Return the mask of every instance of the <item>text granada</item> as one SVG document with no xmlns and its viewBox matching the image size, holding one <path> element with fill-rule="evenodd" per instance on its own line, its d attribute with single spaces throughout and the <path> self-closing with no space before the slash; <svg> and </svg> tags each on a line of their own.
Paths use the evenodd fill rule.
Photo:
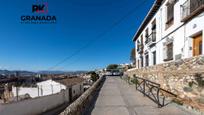
<svg viewBox="0 0 204 115">
<path fill-rule="evenodd" d="M 29 16 L 21 16 L 21 21 L 43 21 L 56 22 L 57 18 L 56 20 L 56 16 L 31 16 L 27 15 Z"/>
</svg>

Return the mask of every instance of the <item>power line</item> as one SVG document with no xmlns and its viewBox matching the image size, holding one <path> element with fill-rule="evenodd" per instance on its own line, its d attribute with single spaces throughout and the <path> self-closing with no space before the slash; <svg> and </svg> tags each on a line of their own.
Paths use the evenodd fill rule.
<svg viewBox="0 0 204 115">
<path fill-rule="evenodd" d="M 74 62 L 69 63 L 69 66 L 74 64 L 77 63 L 80 59 L 81 58 L 77 58 L 77 60 L 72 61 Z M 132 26 L 128 29 L 126 30 L 131 30 L 136 28 L 136 26 Z M 64 69 L 64 67 L 62 67 L 60 68 Z"/>
<path fill-rule="evenodd" d="M 57 63 L 53 66 L 48 69 L 49 70 L 51 70 L 65 62 L 81 52 L 81 51 L 85 49 L 94 43 L 99 40 L 110 31 L 115 27 L 118 25 L 124 20 L 132 14 L 142 6 L 144 5 L 142 4 L 144 4 L 149 0 L 144 0 L 139 4 L 134 8 L 135 9 L 130 10 L 127 14 L 123 16 L 117 21 L 112 24 L 108 29 L 101 33 L 93 39 L 92 39 L 86 44 L 80 48 L 76 51 L 74 52 L 70 55 L 66 57 L 62 60 Z"/>
</svg>

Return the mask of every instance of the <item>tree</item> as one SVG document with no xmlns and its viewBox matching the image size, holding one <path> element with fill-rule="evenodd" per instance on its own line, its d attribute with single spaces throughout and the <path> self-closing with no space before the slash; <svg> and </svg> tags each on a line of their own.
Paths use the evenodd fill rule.
<svg viewBox="0 0 204 115">
<path fill-rule="evenodd" d="M 135 49 L 134 47 L 131 51 L 130 58 L 130 60 L 133 64 L 134 66 L 136 63 L 136 58 Z"/>
<path fill-rule="evenodd" d="M 112 64 L 108 65 L 106 69 L 109 70 L 113 70 L 118 68 L 118 65 L 116 64 Z"/>
<path fill-rule="evenodd" d="M 88 73 L 91 74 L 91 80 L 94 82 L 98 80 L 99 78 L 99 76 L 96 72 L 92 71 Z"/>
</svg>

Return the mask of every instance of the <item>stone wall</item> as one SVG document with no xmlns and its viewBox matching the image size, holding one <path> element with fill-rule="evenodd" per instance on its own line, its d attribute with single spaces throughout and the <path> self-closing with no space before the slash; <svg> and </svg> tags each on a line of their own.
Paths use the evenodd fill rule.
<svg viewBox="0 0 204 115">
<path fill-rule="evenodd" d="M 100 77 L 89 89 L 85 92 L 75 101 L 70 105 L 61 113 L 59 114 L 62 115 L 82 115 L 82 114 L 87 107 L 90 102 L 92 101 L 94 94 L 97 90 L 102 84 L 104 79 L 105 79 L 104 75 L 103 77 Z"/>
<path fill-rule="evenodd" d="M 139 69 L 134 69 L 128 70 L 125 74 L 129 76 L 129 77 L 133 77 L 133 75 L 135 75 L 139 77 L 142 77 L 157 83 L 161 84 L 162 88 L 178 95 L 178 97 L 183 103 L 191 106 L 192 107 L 197 108 L 203 111 L 204 111 L 204 56 L 197 56 L 199 57 L 194 57 L 170 62 L 156 65 L 154 66 L 146 67 Z"/>
</svg>

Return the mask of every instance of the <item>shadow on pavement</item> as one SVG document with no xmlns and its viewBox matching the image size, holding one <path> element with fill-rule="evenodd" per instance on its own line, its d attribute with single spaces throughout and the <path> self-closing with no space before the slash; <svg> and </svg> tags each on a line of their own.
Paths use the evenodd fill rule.
<svg viewBox="0 0 204 115">
<path fill-rule="evenodd" d="M 107 76 L 105 76 L 105 77 L 102 82 L 101 81 L 100 87 L 98 87 L 97 91 L 94 93 L 92 101 L 88 104 L 87 105 L 85 109 L 85 111 L 80 115 L 91 115 L 91 113 L 94 108 L 98 97 L 101 89 L 103 86 Z"/>
<path fill-rule="evenodd" d="M 51 110 L 49 110 L 39 115 L 58 115 L 70 105 L 68 103 L 64 103 L 66 104 L 63 104 L 59 106 L 58 106 L 55 108 Z"/>
</svg>

